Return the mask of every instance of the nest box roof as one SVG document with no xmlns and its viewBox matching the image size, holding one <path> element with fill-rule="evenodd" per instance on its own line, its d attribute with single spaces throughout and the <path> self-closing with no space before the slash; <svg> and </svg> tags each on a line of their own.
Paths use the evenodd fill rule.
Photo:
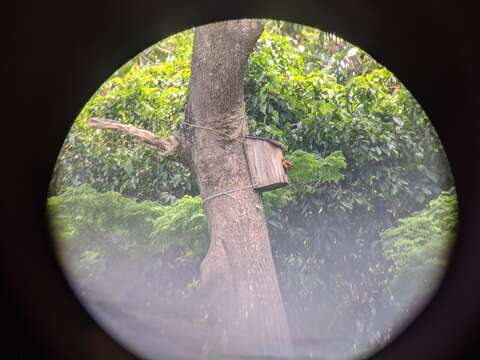
<svg viewBox="0 0 480 360">
<path fill-rule="evenodd" d="M 282 149 L 282 151 L 285 147 L 282 143 L 276 140 L 266 138 L 262 137 L 247 135 L 246 138 L 253 139 L 262 140 L 267 141 L 276 146 Z"/>
</svg>

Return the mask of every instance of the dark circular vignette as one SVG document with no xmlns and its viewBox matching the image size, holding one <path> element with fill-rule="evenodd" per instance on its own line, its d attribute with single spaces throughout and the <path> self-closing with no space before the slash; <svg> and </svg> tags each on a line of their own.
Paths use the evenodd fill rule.
<svg viewBox="0 0 480 360">
<path fill-rule="evenodd" d="M 0 352 L 13 351 L 12 359 L 136 359 L 105 334 L 87 314 L 66 283 L 55 258 L 45 216 L 45 204 L 49 183 L 57 156 L 70 126 L 83 105 L 107 77 L 130 57 L 166 36 L 193 26 L 214 21 L 246 17 L 272 18 L 305 24 L 335 33 L 366 51 L 395 74 L 414 95 L 431 119 L 447 152 L 456 183 L 460 212 L 458 237 L 447 273 L 436 297 L 411 326 L 373 359 L 449 359 L 476 358 L 466 353 L 475 346 L 480 318 L 480 273 L 475 267 L 480 250 L 478 216 L 480 164 L 476 157 L 480 152 L 479 127 L 473 105 L 479 101 L 474 82 L 480 78 L 474 72 L 474 18 L 476 11 L 470 3 L 463 1 L 463 5 L 438 1 L 415 2 L 411 0 L 395 2 L 340 0 L 316 1 L 273 1 L 228 3 L 178 0 L 174 2 L 145 1 L 134 4 L 128 1 L 96 3 L 92 1 L 64 2 L 33 2 L 16 5 L 13 25 L 7 29 L 13 33 L 14 42 L 8 47 L 14 53 L 6 59 L 7 69 L 14 69 L 14 97 L 4 118 L 3 165 L 2 219 L 4 228 L 0 262 L 4 305 L 2 309 L 8 321 L 4 326 L 10 335 Z"/>
</svg>

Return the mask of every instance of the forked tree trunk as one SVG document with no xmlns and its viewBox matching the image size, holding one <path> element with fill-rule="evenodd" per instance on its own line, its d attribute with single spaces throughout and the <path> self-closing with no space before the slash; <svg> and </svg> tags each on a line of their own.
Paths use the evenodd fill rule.
<svg viewBox="0 0 480 360">
<path fill-rule="evenodd" d="M 207 215 L 210 238 L 209 250 L 201 266 L 201 286 L 207 289 L 218 332 L 214 336 L 221 344 L 214 350 L 229 356 L 252 357 L 273 355 L 276 359 L 290 354 L 290 336 L 285 311 L 274 265 L 261 195 L 250 187 L 251 181 L 242 142 L 247 132 L 244 97 L 244 79 L 247 60 L 263 29 L 263 22 L 256 20 L 241 20 L 210 24 L 196 29 L 194 46 L 186 121 L 203 128 L 189 126 L 192 165 L 204 203 L 204 209 Z M 237 189 L 244 189 L 209 199 L 210 196 Z M 230 136 L 232 140 L 221 134 L 204 128 L 214 129 Z"/>
<path fill-rule="evenodd" d="M 210 317 L 215 329 L 211 337 L 208 358 L 224 357 L 231 359 L 243 358 L 278 359 L 292 357 L 291 342 L 286 315 L 271 251 L 262 198 L 251 186 L 251 181 L 242 142 L 247 132 L 244 96 L 244 79 L 247 60 L 263 29 L 263 22 L 259 20 L 237 20 L 210 24 L 197 28 L 195 32 L 188 100 L 184 126 L 175 135 L 166 139 L 160 139 L 150 132 L 106 119 L 90 119 L 89 123 L 92 127 L 112 130 L 131 135 L 139 141 L 158 150 L 165 156 L 173 157 L 189 166 L 195 175 L 204 203 L 210 237 L 210 247 L 201 265 L 201 293 L 206 294 Z M 227 191 L 231 193 L 212 197 Z"/>
</svg>

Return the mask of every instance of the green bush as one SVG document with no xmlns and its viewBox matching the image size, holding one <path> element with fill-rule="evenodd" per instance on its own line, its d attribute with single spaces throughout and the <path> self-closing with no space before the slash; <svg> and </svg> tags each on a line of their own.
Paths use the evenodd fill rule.
<svg viewBox="0 0 480 360">
<path fill-rule="evenodd" d="M 381 235 L 386 258 L 392 261 L 391 271 L 393 275 L 390 286 L 395 297 L 399 300 L 416 292 L 427 294 L 433 291 L 438 283 L 438 279 L 444 272 L 448 263 L 449 251 L 455 238 L 458 219 L 457 201 L 454 191 L 442 192 L 439 197 L 431 201 L 425 209 L 410 216 L 399 220 L 397 225 L 384 231 Z M 406 291 L 407 286 L 410 291 Z"/>
<path fill-rule="evenodd" d="M 47 208 L 60 257 L 66 262 L 64 266 L 74 272 L 94 271 L 96 265 L 120 258 L 140 259 L 148 254 L 157 253 L 165 253 L 175 246 L 179 256 L 187 256 L 196 261 L 206 254 L 208 243 L 205 218 L 200 197 L 186 196 L 171 205 L 163 205 L 157 202 L 150 201 L 136 202 L 115 192 L 100 193 L 87 184 L 73 188 L 68 188 L 60 195 L 49 198 Z"/>
</svg>

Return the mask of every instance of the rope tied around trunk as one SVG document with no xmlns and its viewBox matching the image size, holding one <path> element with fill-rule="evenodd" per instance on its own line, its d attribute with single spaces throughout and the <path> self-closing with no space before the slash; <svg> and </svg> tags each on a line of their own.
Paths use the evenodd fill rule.
<svg viewBox="0 0 480 360">
<path fill-rule="evenodd" d="M 185 121 L 182 123 L 192 127 L 206 130 L 214 132 L 219 134 L 222 135 L 230 140 L 238 141 L 239 142 L 243 143 L 244 141 L 227 134 L 223 132 L 212 128 L 199 125 L 196 125 Z"/>
<path fill-rule="evenodd" d="M 203 202 L 207 202 L 207 201 L 217 197 L 225 195 L 225 196 L 229 196 L 233 198 L 230 194 L 235 192 L 248 189 L 253 188 L 253 185 L 250 185 L 243 187 L 225 191 L 217 193 L 211 195 L 206 197 L 203 201 Z"/>
<path fill-rule="evenodd" d="M 253 184 L 250 184 L 250 185 L 234 189 L 221 192 L 213 194 L 208 196 L 203 199 L 203 203 L 207 202 L 207 201 L 220 196 L 229 196 L 234 199 L 234 197 L 230 195 L 232 193 L 248 189 L 253 188 Z M 197 125 L 185 121 L 182 123 L 192 127 L 201 129 L 214 132 L 219 134 L 229 139 L 230 140 L 237 141 L 243 144 L 245 140 L 241 140 L 225 133 L 221 131 L 208 127 Z"/>
</svg>

